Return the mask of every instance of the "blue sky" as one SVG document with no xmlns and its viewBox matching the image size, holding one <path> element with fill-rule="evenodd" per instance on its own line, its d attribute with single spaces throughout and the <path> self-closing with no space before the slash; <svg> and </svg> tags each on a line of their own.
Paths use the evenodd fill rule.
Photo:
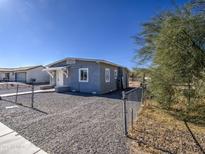
<svg viewBox="0 0 205 154">
<path fill-rule="evenodd" d="M 129 68 L 136 67 L 136 64 L 132 62 L 132 59 L 137 47 L 131 37 L 140 32 L 142 23 L 149 20 L 152 16 L 156 15 L 159 11 L 174 7 L 172 6 L 171 0 L 88 0 L 0 0 L 0 67 L 12 67 L 30 65 L 47 64 L 66 57 L 95 58 L 108 60 L 128 67 Z M 187 1 L 184 0 L 178 0 L 177 3 L 181 4 Z"/>
</svg>

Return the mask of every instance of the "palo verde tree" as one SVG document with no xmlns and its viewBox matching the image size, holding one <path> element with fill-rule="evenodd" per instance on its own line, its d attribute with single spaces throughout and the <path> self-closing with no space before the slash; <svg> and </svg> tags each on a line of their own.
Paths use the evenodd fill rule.
<svg viewBox="0 0 205 154">
<path fill-rule="evenodd" d="M 195 83 L 203 78 L 205 65 L 205 52 L 198 42 L 197 40 L 200 40 L 199 35 L 203 32 L 205 35 L 205 30 L 200 28 L 205 27 L 205 21 L 203 18 L 199 18 L 194 16 L 187 16 L 183 17 L 179 16 L 168 17 L 164 22 L 159 35 L 156 41 L 156 55 L 154 58 L 154 64 L 158 66 L 157 69 L 162 71 L 166 75 L 161 75 L 170 82 L 169 88 L 175 90 L 176 94 L 170 93 L 170 95 L 175 96 L 183 96 L 187 98 L 187 103 L 190 107 L 190 104 L 196 97 Z"/>
<path fill-rule="evenodd" d="M 171 12 L 162 13 L 158 16 L 154 17 L 151 21 L 143 25 L 143 31 L 140 36 L 141 37 L 136 37 L 136 42 L 141 44 L 142 48 L 137 52 L 136 59 L 139 59 L 140 62 L 146 62 L 146 60 L 151 60 L 153 68 L 152 69 L 152 78 L 150 86 L 152 93 L 158 101 L 166 107 L 170 107 L 171 103 L 174 103 L 182 99 L 186 98 L 186 103 L 188 108 L 197 99 L 201 98 L 199 91 L 199 84 L 204 86 L 205 56 L 205 0 L 199 0 L 186 4 L 186 5 Z"/>
</svg>

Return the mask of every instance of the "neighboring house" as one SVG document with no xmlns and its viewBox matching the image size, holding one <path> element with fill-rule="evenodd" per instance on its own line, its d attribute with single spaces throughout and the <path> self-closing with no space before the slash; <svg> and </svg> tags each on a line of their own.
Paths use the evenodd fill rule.
<svg viewBox="0 0 205 154">
<path fill-rule="evenodd" d="M 65 58 L 65 59 L 58 61 L 48 65 L 46 69 L 44 69 L 50 76 L 50 84 L 54 85 L 55 86 L 57 91 L 61 91 L 59 89 L 63 89 L 62 91 L 74 91 L 90 93 L 97 94 L 102 94 L 117 90 L 118 89 L 124 89 L 128 87 L 128 76 L 129 70 L 126 68 L 113 63 L 108 61 L 96 59 L 73 58 Z"/>
<path fill-rule="evenodd" d="M 0 81 L 5 81 L 18 82 L 31 83 L 31 79 L 35 79 L 36 80 L 35 83 L 49 83 L 49 76 L 46 72 L 42 71 L 45 67 L 41 65 L 37 66 L 24 67 L 14 68 L 0 68 Z"/>
</svg>

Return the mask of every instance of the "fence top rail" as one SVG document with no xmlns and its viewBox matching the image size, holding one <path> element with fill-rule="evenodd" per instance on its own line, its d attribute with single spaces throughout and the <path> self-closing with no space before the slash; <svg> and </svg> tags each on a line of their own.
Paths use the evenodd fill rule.
<svg viewBox="0 0 205 154">
<path fill-rule="evenodd" d="M 128 91 L 122 91 L 122 99 L 126 99 L 126 97 L 125 96 L 130 94 L 130 93 L 134 92 L 140 88 L 142 87 L 137 87 Z"/>
<path fill-rule="evenodd" d="M 27 85 L 27 84 L 19 82 L 0 82 L 0 85 L 11 84 L 15 84 L 18 85 L 16 84 L 23 85 Z"/>
<path fill-rule="evenodd" d="M 141 87 L 136 87 L 138 88 L 135 88 L 125 92 L 125 95 L 127 95 L 139 89 Z"/>
<path fill-rule="evenodd" d="M 12 86 L 17 86 L 18 85 L 20 87 L 31 87 L 31 85 L 23 83 L 17 82 L 2 82 L 4 83 L 0 83 L 0 87 L 5 86 L 9 86 L 7 85 Z"/>
</svg>

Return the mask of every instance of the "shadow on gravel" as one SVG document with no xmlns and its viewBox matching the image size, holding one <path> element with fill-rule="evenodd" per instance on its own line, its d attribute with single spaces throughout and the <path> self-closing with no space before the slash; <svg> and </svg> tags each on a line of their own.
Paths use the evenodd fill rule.
<svg viewBox="0 0 205 154">
<path fill-rule="evenodd" d="M 6 99 L 2 99 L 0 100 L 4 101 L 17 105 L 27 108 L 31 109 L 36 111 L 47 115 L 48 113 L 40 110 L 36 108 L 31 108 L 33 107 L 26 106 L 20 103 L 16 103 L 13 101 L 11 101 Z"/>
<path fill-rule="evenodd" d="M 100 94 L 102 95 L 98 94 L 85 93 L 79 92 L 66 92 L 61 94 L 67 94 L 76 96 L 89 97 L 100 97 L 114 99 L 120 99 L 121 101 L 122 97 L 122 91 L 124 90 L 116 90 L 118 91 L 114 91 L 106 94 Z M 133 89 L 135 88 L 128 88 L 123 91 L 128 91 Z M 138 91 L 141 89 L 138 89 L 136 94 L 138 95 L 138 93 L 142 94 Z M 141 100 L 141 96 L 139 99 Z M 136 100 L 135 98 L 132 100 Z"/>
<path fill-rule="evenodd" d="M 99 95 L 97 94 L 84 93 L 78 92 L 71 92 L 61 93 L 63 94 L 67 94 L 76 96 L 89 97 L 97 97 L 95 96 L 100 97 L 101 97 L 113 99 L 121 99 L 122 97 L 122 91 L 116 91 L 106 94 Z"/>
</svg>

